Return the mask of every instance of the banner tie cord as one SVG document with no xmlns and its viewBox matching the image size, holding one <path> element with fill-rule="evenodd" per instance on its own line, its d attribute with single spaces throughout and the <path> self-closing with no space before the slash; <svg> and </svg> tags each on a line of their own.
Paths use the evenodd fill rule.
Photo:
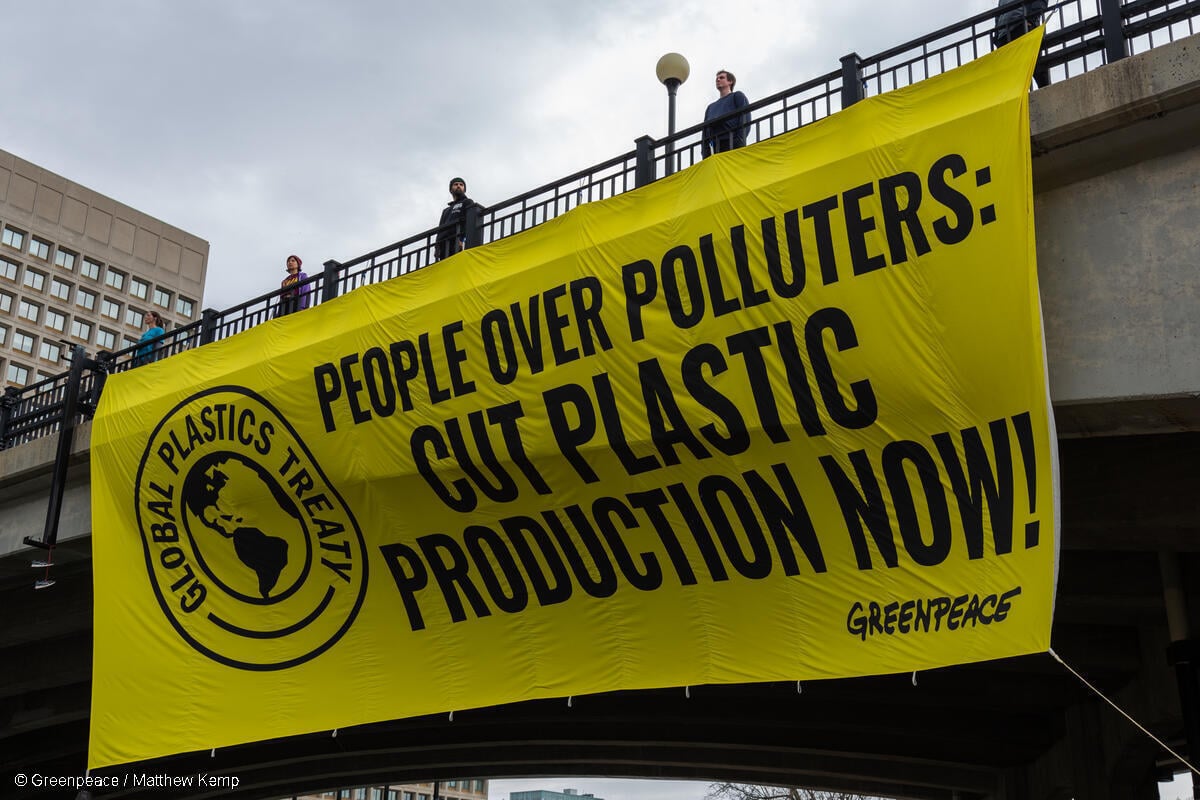
<svg viewBox="0 0 1200 800">
<path fill-rule="evenodd" d="M 1177 759 L 1193 773 L 1200 775 L 1200 771 L 1186 759 L 1172 749 L 1165 743 L 1148 730 L 1090 683 L 1079 673 L 1064 661 L 1051 647 L 1048 652 L 1057 661 L 1062 665 L 1083 684 L 1123 716 L 1130 722 L 1170 754 Z"/>
<path fill-rule="evenodd" d="M 915 688 L 918 684 L 917 679 L 917 672 L 915 669 L 912 674 L 912 679 L 911 677 L 912 684 Z"/>
<path fill-rule="evenodd" d="M 567 704 L 568 708 L 572 707 L 573 696 L 569 696 L 567 700 Z"/>
</svg>

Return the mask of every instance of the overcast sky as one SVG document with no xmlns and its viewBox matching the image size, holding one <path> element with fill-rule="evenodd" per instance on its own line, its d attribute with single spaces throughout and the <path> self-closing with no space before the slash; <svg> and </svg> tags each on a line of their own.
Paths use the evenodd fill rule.
<svg viewBox="0 0 1200 800">
<path fill-rule="evenodd" d="M 854 50 L 865 57 L 995 5 L 989 0 L 910 0 L 904 3 L 858 0 L 744 0 L 740 2 L 528 1 L 427 3 L 398 0 L 104 0 L 45 0 L 4 5 L 5 72 L 0 148 L 204 238 L 211 245 L 205 305 L 221 309 L 279 286 L 287 253 L 297 252 L 312 271 L 330 257 L 343 261 L 434 226 L 446 201 L 449 177 L 464 176 L 471 196 L 486 206 L 631 149 L 637 135 L 666 135 L 666 93 L 653 74 L 659 56 L 675 50 L 688 58 L 693 72 L 677 96 L 680 128 L 696 123 L 716 95 L 712 75 L 722 67 L 737 74 L 737 87 L 754 100 L 837 68 L 841 56 Z"/>
</svg>

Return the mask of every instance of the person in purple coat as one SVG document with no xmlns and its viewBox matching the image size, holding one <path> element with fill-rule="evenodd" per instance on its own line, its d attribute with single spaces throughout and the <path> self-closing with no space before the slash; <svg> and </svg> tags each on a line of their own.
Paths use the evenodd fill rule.
<svg viewBox="0 0 1200 800">
<path fill-rule="evenodd" d="M 274 316 L 278 317 L 309 308 L 311 284 L 307 283 L 307 275 L 301 271 L 302 261 L 298 255 L 288 255 L 286 262 L 287 276 L 282 280 L 278 306 Z"/>
</svg>

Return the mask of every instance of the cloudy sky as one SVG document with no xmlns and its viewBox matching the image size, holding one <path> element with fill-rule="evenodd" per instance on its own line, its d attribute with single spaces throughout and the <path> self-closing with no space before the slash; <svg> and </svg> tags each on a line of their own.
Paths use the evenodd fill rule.
<svg viewBox="0 0 1200 800">
<path fill-rule="evenodd" d="M 5 5 L 5 112 L 0 118 L 1 148 L 204 238 L 211 245 L 205 306 L 222 308 L 277 287 L 287 253 L 296 252 L 314 269 L 329 257 L 344 261 L 434 226 L 446 200 L 449 176 L 466 176 L 470 196 L 487 205 L 631 149 L 636 136 L 666 133 L 666 92 L 653 75 L 658 56 L 674 50 L 688 57 L 693 71 L 677 97 L 680 128 L 696 123 L 715 96 L 712 75 L 728 67 L 752 101 L 837 68 L 840 56 L 853 51 L 865 57 L 995 5 L 989 0 L 911 0 L 905 3 L 859 0 L 744 0 L 738 4 L 689 0 L 674 2 L 510 0 L 506 2 L 423 3 L 412 0 L 135 0 L 45 0 Z"/>
</svg>

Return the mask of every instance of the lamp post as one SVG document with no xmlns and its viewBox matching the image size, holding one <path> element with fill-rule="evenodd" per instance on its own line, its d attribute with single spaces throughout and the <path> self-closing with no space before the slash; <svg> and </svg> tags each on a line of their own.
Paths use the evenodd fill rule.
<svg viewBox="0 0 1200 800">
<path fill-rule="evenodd" d="M 656 67 L 656 74 L 659 81 L 666 87 L 668 95 L 668 139 L 666 145 L 666 157 L 665 175 L 671 175 L 675 170 L 674 145 L 673 138 L 675 131 L 675 106 L 676 90 L 688 77 L 690 73 L 690 67 L 686 59 L 681 54 L 671 52 L 661 57 L 658 61 Z"/>
</svg>

